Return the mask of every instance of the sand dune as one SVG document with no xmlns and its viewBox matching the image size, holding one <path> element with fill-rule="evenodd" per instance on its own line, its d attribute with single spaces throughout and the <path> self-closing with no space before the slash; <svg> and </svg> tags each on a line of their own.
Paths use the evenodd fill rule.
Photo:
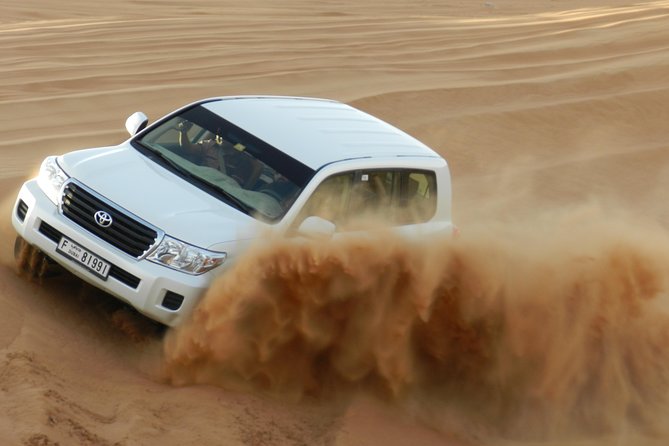
<svg viewBox="0 0 669 446">
<path fill-rule="evenodd" d="M 602 247 L 614 246 L 626 229 L 643 239 L 642 246 L 665 246 L 656 233 L 669 229 L 669 106 L 669 1 L 575 0 L 500 0 L 468 2 L 391 1 L 327 2 L 253 0 L 247 3 L 201 0 L 186 3 L 169 0 L 108 2 L 104 5 L 84 0 L 4 2 L 0 9 L 0 182 L 3 213 L 8 216 L 20 182 L 34 173 L 43 156 L 85 147 L 116 144 L 127 137 L 122 126 L 126 116 L 139 109 L 154 119 L 187 102 L 203 97 L 233 94 L 318 95 L 348 102 L 403 128 L 447 157 L 453 173 L 454 213 L 468 247 L 481 250 L 481 223 L 495 222 L 485 237 L 527 231 L 518 252 L 501 250 L 499 255 L 544 260 L 527 247 L 538 246 L 533 229 L 555 214 L 604 223 L 623 215 Z M 40 285 L 16 274 L 12 261 L 13 234 L 6 221 L 2 226 L 2 263 L 0 270 L 0 443 L 10 445 L 106 445 L 185 444 L 296 445 L 513 444 L 452 407 L 430 417 L 420 408 L 395 405 L 350 392 L 328 401 L 289 402 L 209 385 L 172 386 L 162 377 L 162 341 L 147 323 L 77 281 L 62 276 Z M 669 436 L 657 431 L 624 438 L 614 429 L 587 438 L 588 444 L 665 444 Z M 663 375 L 668 364 L 648 362 L 649 371 L 658 394 L 669 395 Z M 632 252 L 661 271 L 663 255 Z M 662 339 L 660 334 L 641 331 L 642 339 Z M 657 287 L 662 292 L 664 277 L 658 272 Z M 557 226 L 561 238 L 571 226 Z M 629 341 L 626 330 L 614 339 Z"/>
</svg>

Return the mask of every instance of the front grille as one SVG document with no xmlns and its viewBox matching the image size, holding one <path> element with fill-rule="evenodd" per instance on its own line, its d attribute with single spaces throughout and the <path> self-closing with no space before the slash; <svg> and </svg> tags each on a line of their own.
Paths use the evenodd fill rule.
<svg viewBox="0 0 669 446">
<path fill-rule="evenodd" d="M 19 200 L 17 207 L 16 212 L 18 218 L 22 223 L 25 219 L 28 211 L 28 206 L 23 200 Z"/>
<path fill-rule="evenodd" d="M 124 252 L 134 257 L 139 258 L 151 248 L 156 241 L 158 235 L 157 231 L 124 212 L 116 208 L 85 189 L 77 183 L 71 182 L 64 187 L 62 199 L 62 211 L 64 215 L 85 229 Z M 96 222 L 94 216 L 99 211 L 105 211 L 112 217 L 113 221 L 111 225 L 107 227 L 99 226 Z"/>
<path fill-rule="evenodd" d="M 136 289 L 139 285 L 141 279 L 111 263 L 111 268 L 109 274 L 110 277 L 112 277 L 130 287 Z M 38 231 L 49 239 L 58 244 L 62 236 L 62 233 L 52 226 L 42 220 L 39 227 Z"/>
</svg>

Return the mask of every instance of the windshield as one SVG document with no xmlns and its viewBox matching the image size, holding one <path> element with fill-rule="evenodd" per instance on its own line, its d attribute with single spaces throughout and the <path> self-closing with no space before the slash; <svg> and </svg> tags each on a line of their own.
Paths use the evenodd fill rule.
<svg viewBox="0 0 669 446">
<path fill-rule="evenodd" d="M 256 218 L 270 223 L 278 221 L 288 210 L 314 173 L 312 169 L 210 111 L 199 105 L 168 118 L 133 142 L 135 146 L 148 156 L 214 196 Z"/>
</svg>

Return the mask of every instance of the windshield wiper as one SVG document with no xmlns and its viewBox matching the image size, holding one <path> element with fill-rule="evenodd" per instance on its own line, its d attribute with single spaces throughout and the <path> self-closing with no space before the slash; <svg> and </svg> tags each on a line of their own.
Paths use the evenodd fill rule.
<svg viewBox="0 0 669 446">
<path fill-rule="evenodd" d="M 189 172 L 182 166 L 177 163 L 168 157 L 161 151 L 146 144 L 140 141 L 135 141 L 141 148 L 146 150 L 159 159 L 180 173 L 192 178 L 196 178 L 193 174 Z"/>
<path fill-rule="evenodd" d="M 211 183 L 192 173 L 176 162 L 168 157 L 161 151 L 139 141 L 134 141 L 137 143 L 144 149 L 148 151 L 153 155 L 158 158 L 169 166 L 182 176 L 194 181 L 203 186 L 213 191 L 222 196 L 229 203 L 239 210 L 249 215 L 256 209 L 248 205 L 221 187 Z"/>
<path fill-rule="evenodd" d="M 227 201 L 234 206 L 239 210 L 249 215 L 255 210 L 255 209 L 228 192 L 223 188 L 217 185 L 208 182 L 196 176 L 192 176 L 202 184 L 208 188 L 212 189 L 224 197 L 226 201 Z"/>
</svg>

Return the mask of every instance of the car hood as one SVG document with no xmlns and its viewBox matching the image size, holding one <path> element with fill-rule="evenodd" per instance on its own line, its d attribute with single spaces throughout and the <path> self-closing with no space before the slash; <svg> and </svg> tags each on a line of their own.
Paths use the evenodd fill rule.
<svg viewBox="0 0 669 446">
<path fill-rule="evenodd" d="M 81 150 L 63 155 L 59 160 L 62 169 L 69 175 L 120 207 L 149 223 L 173 237 L 201 247 L 216 249 L 216 245 L 232 242 L 240 242 L 254 238 L 268 225 L 260 222 L 198 188 L 140 153 L 126 143 L 115 147 Z"/>
</svg>

